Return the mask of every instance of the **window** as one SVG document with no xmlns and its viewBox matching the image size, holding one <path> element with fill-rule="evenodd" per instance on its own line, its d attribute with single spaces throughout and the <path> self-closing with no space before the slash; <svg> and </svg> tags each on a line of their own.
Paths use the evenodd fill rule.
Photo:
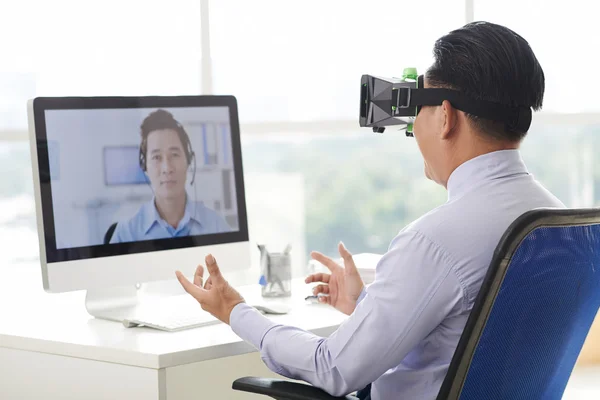
<svg viewBox="0 0 600 400">
<path fill-rule="evenodd" d="M 337 254 L 337 243 L 342 240 L 351 252 L 385 252 L 391 240 L 403 226 L 445 201 L 447 196 L 443 188 L 425 179 L 423 173 L 423 162 L 414 139 L 405 138 L 404 133 L 392 130 L 382 135 L 375 134 L 363 130 L 349 132 L 345 135 L 306 137 L 301 135 L 275 139 L 271 137 L 250 138 L 244 142 L 244 173 L 251 178 L 246 186 L 249 193 L 256 195 L 252 178 L 268 174 L 284 181 L 288 177 L 296 183 L 295 195 L 302 198 L 291 198 L 288 190 L 284 187 L 272 187 L 270 192 L 274 199 L 269 205 L 269 209 L 279 223 L 283 232 L 297 230 L 293 219 L 287 216 L 287 212 L 301 213 L 305 227 L 304 243 L 299 243 L 309 251 L 316 250 L 329 254 Z M 304 204 L 303 209 L 287 210 L 290 202 Z M 276 241 L 276 234 L 268 238 Z M 249 213 L 258 211 L 249 207 Z"/>
<path fill-rule="evenodd" d="M 283 135 L 247 138 L 243 146 L 245 174 L 251 178 L 246 185 L 249 195 L 261 197 L 253 183 L 268 175 L 273 183 L 268 193 L 271 202 L 261 211 L 261 201 L 250 202 L 249 213 L 261 214 L 261 221 L 268 220 L 269 229 L 258 233 L 276 242 L 283 232 L 294 232 L 304 227 L 304 241 L 297 244 L 308 251 L 316 250 L 333 255 L 337 255 L 337 244 L 341 239 L 353 253 L 368 252 L 385 253 L 390 241 L 405 225 L 447 200 L 447 193 L 442 187 L 424 178 L 423 162 L 414 139 L 405 138 L 404 133 L 390 129 L 382 135 L 371 133 L 367 130 L 350 131 L 344 135 L 327 136 Z M 600 125 L 556 125 L 541 118 L 536 119 L 522 147 L 523 158 L 534 177 L 568 206 L 587 206 L 600 205 L 600 161 L 595 161 L 590 152 L 600 145 Z M 284 182 L 289 178 L 295 185 L 293 198 L 288 186 L 278 186 L 277 182 Z M 289 212 L 301 214 L 304 218 L 300 220 Z M 275 232 L 271 230 L 274 225 L 280 226 Z"/>
<path fill-rule="evenodd" d="M 210 2 L 210 45 L 214 94 L 236 94 L 240 105 L 247 198 L 252 242 L 269 243 L 274 251 L 291 241 L 295 254 L 301 255 L 296 274 L 312 249 L 335 255 L 337 242 L 342 239 L 353 252 L 384 252 L 392 238 L 404 225 L 447 199 L 444 189 L 423 178 L 422 160 L 414 141 L 391 129 L 381 136 L 357 127 L 358 83 L 361 73 L 397 77 L 407 65 L 423 71 L 431 64 L 433 40 L 464 23 L 466 1 L 429 0 L 410 4 L 409 9 L 393 0 L 376 0 L 366 6 L 343 1 L 291 3 L 272 0 L 224 0 Z M 7 173 L 0 186 L 0 231 L 8 249 L 1 257 L 21 261 L 38 255 L 28 144 L 24 133 L 19 141 L 1 141 L 6 130 L 26 130 L 24 99 L 37 95 L 186 94 L 201 91 L 201 51 L 200 0 L 106 2 L 96 7 L 72 0 L 48 2 L 29 0 L 12 4 L 9 12 L 0 12 L 0 33 L 19 39 L 7 42 L 6 60 L 0 67 L 0 164 Z M 506 24 L 529 40 L 545 69 L 548 84 L 544 113 L 534 115 L 534 123 L 523 147 L 523 155 L 532 173 L 568 206 L 600 205 L 600 168 L 594 156 L 600 130 L 600 112 L 592 97 L 596 83 L 588 78 L 583 91 L 577 83 L 588 65 L 594 65 L 596 54 L 580 43 L 593 43 L 599 36 L 584 36 L 592 24 L 569 24 L 569 30 L 559 29 L 573 12 L 583 21 L 591 18 L 580 0 L 568 9 L 533 0 L 519 1 L 519 9 L 482 0 L 474 0 L 475 18 Z M 542 11 L 546 17 L 535 28 L 526 22 Z M 40 8 L 36 14 L 28 12 L 33 6 Z M 588 114 L 557 114 L 569 111 Z"/>
<path fill-rule="evenodd" d="M 8 266 L 15 263 L 31 261 L 38 258 L 39 252 L 33 192 L 32 172 L 30 158 L 29 143 L 23 142 L 0 142 L 0 169 L 2 173 L 2 178 L 0 186 L 0 243 L 2 243 L 2 250 L 0 254 L 0 266 Z"/>
<path fill-rule="evenodd" d="M 211 48 L 214 70 L 214 93 L 235 93 L 240 105 L 241 122 L 297 121 L 357 119 L 359 83 L 361 75 L 401 76 L 404 67 L 417 67 L 420 72 L 428 67 L 432 59 L 432 45 L 435 39 L 464 22 L 464 0 L 432 0 L 404 3 L 393 0 L 374 0 L 367 3 L 338 0 L 330 1 L 311 0 L 300 2 L 284 2 L 276 0 L 222 0 L 211 2 Z"/>
<path fill-rule="evenodd" d="M 539 0 L 510 0 L 499 2 L 488 0 L 474 0 L 474 20 L 484 20 L 507 26 L 523 36 L 530 44 L 544 70 L 546 79 L 546 88 L 544 106 L 545 111 L 565 113 L 576 112 L 600 112 L 600 104 L 597 100 L 597 94 L 600 90 L 600 81 L 593 76 L 596 66 L 600 64 L 600 29 L 597 22 L 597 13 L 595 9 L 595 3 L 588 0 L 570 0 L 567 7 L 565 3 Z"/>
<path fill-rule="evenodd" d="M 11 40 L 4 40 L 0 68 L 0 130 L 26 130 L 26 101 L 36 96 L 55 96 L 197 94 L 201 92 L 200 49 L 200 2 L 196 0 L 172 0 L 168 3 L 157 0 L 141 0 L 89 2 L 73 0 L 23 0 L 4 3 L 0 6 L 0 36 Z"/>
</svg>

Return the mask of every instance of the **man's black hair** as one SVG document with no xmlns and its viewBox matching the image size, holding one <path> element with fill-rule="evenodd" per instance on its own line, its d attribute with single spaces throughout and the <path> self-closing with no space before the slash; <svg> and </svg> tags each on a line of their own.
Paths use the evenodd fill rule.
<svg viewBox="0 0 600 400">
<path fill-rule="evenodd" d="M 182 125 L 178 122 L 170 112 L 162 109 L 158 109 L 147 116 L 143 121 L 141 125 L 141 139 L 139 157 L 139 162 L 140 166 L 143 171 L 147 171 L 147 152 L 148 138 L 151 132 L 158 130 L 170 129 L 176 132 L 181 142 L 186 159 L 187 164 L 190 165 L 194 156 L 189 137 Z"/>
<path fill-rule="evenodd" d="M 486 22 L 473 22 L 449 33 L 436 41 L 433 52 L 435 60 L 433 65 L 428 69 L 425 76 L 429 84 L 434 87 L 444 87 L 459 90 L 475 100 L 487 100 L 510 106 L 526 106 L 538 111 L 542 107 L 545 84 L 544 73 L 528 42 L 515 32 L 503 26 Z M 506 131 L 504 123 L 484 119 L 468 114 L 468 118 L 480 132 L 495 139 L 514 142 L 522 139 L 527 132 Z"/>
</svg>

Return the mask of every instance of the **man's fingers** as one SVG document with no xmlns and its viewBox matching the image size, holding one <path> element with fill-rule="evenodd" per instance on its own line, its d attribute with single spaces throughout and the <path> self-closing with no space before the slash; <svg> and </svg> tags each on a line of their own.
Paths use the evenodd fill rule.
<svg viewBox="0 0 600 400">
<path fill-rule="evenodd" d="M 213 285 L 216 284 L 223 282 L 224 280 L 217 263 L 214 257 L 210 254 L 208 255 L 207 255 L 205 259 L 208 271 L 212 280 Z"/>
<path fill-rule="evenodd" d="M 318 282 L 329 283 L 330 278 L 330 275 L 325 273 L 315 273 L 317 274 L 312 274 L 308 276 L 305 280 L 305 284 L 306 283 Z"/>
<path fill-rule="evenodd" d="M 329 287 L 330 286 L 321 284 L 313 288 L 312 293 L 313 291 L 313 295 L 318 295 L 319 293 L 328 294 L 329 294 Z"/>
<path fill-rule="evenodd" d="M 212 286 L 212 280 L 210 276 L 209 276 L 208 280 L 207 278 L 205 285 L 204 283 L 204 289 L 206 290 L 210 290 Z"/>
<path fill-rule="evenodd" d="M 199 302 L 202 297 L 204 293 L 203 294 L 203 289 L 195 285 L 186 278 L 180 271 L 176 271 L 176 275 L 178 280 L 186 292 L 193 296 L 195 298 L 196 298 Z"/>
<path fill-rule="evenodd" d="M 334 261 L 330 258 L 317 251 L 313 251 L 312 253 L 311 251 L 311 257 L 322 264 L 326 266 L 329 270 L 333 272 L 336 269 L 341 267 Z"/>
<path fill-rule="evenodd" d="M 198 266 L 195 272 L 193 282 L 196 286 L 201 287 L 203 286 L 203 278 L 204 268 L 201 266 L 203 265 L 198 265 Z"/>
<path fill-rule="evenodd" d="M 352 254 L 347 250 L 342 242 L 340 242 L 338 246 L 338 250 L 344 261 L 345 272 L 348 273 L 354 273 L 358 274 L 358 271 L 355 263 L 352 257 Z"/>
</svg>

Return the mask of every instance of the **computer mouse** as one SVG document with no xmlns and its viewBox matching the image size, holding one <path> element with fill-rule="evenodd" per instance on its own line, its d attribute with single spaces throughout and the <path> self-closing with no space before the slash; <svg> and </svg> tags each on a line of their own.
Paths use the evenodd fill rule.
<svg viewBox="0 0 600 400">
<path fill-rule="evenodd" d="M 266 303 L 255 304 L 252 306 L 263 313 L 268 314 L 287 314 L 291 310 L 291 306 L 284 303 L 274 302 L 264 302 Z"/>
</svg>

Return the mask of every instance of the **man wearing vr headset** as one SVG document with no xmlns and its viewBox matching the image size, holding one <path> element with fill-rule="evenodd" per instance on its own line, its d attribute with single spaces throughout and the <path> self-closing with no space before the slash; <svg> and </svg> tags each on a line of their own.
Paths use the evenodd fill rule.
<svg viewBox="0 0 600 400">
<path fill-rule="evenodd" d="M 274 324 L 247 304 L 222 276 L 213 257 L 209 255 L 205 260 L 210 276 L 204 284 L 202 266 L 198 267 L 193 284 L 177 273 L 183 287 L 199 301 L 203 308 L 230 325 L 239 336 L 260 350 L 263 360 L 271 370 L 291 378 L 304 380 L 334 395 L 343 395 L 358 390 L 362 399 L 434 399 L 439 390 L 499 240 L 510 224 L 523 213 L 538 207 L 565 207 L 562 203 L 537 182 L 527 170 L 518 150 L 531 122 L 531 109 L 541 109 L 544 92 L 544 73 L 529 45 L 520 35 L 502 26 L 482 22 L 469 24 L 440 38 L 434 45 L 435 62 L 412 91 L 386 92 L 388 97 L 380 101 L 372 97 L 385 92 L 366 85 L 364 92 L 369 106 L 361 116 L 375 115 L 372 126 L 381 133 L 380 126 L 393 124 L 394 113 L 400 106 L 414 109 L 414 137 L 423 156 L 425 176 L 448 189 L 448 201 L 407 226 L 392 240 L 388 251 L 377 265 L 375 281 L 368 288 L 364 286 L 350 254 L 340 242 L 339 250 L 345 263 L 343 267 L 321 253 L 312 253 L 313 257 L 328 267 L 331 273 L 310 275 L 305 282 L 319 282 L 313 293 L 328 295 L 321 300 L 350 316 L 328 339 L 293 327 Z M 377 127 L 377 114 L 383 123 Z M 386 123 L 386 115 L 393 117 Z"/>
</svg>

